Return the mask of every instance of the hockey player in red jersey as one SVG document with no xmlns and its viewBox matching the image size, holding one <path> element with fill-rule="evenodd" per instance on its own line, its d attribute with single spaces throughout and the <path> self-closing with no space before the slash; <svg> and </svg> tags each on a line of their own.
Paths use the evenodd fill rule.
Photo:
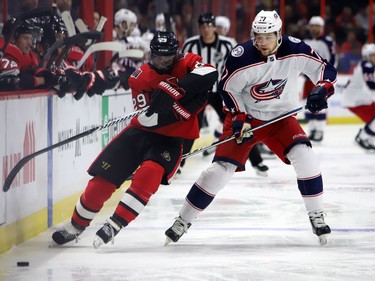
<svg viewBox="0 0 375 281">
<path fill-rule="evenodd" d="M 211 89 L 217 78 L 218 74 L 216 69 L 210 65 L 203 64 L 200 56 L 190 53 L 178 54 L 178 41 L 173 32 L 166 32 L 158 31 L 150 42 L 150 62 L 144 64 L 130 76 L 129 81 L 135 108 L 140 109 L 149 106 L 147 112 L 132 119 L 130 124 L 113 140 L 108 144 L 89 168 L 88 173 L 93 176 L 77 203 L 70 221 L 52 235 L 53 241 L 57 244 L 61 245 L 74 240 L 82 233 L 112 194 L 134 172 L 131 184 L 118 204 L 113 214 L 97 232 L 93 244 L 95 248 L 111 241 L 120 230 L 134 220 L 141 212 L 147 204 L 150 198 L 158 189 L 160 184 L 167 185 L 179 166 L 182 155 L 182 138 L 196 139 L 199 135 L 199 131 L 197 115 L 205 106 L 207 101 L 207 91 Z"/>
<path fill-rule="evenodd" d="M 5 24 L 2 31 L 4 37 L 12 36 L 10 43 L 6 49 L 3 57 L 0 62 L 0 86 L 2 90 L 18 90 L 25 89 L 46 88 L 59 83 L 59 77 L 47 69 L 36 69 L 39 61 L 32 48 L 36 27 L 32 20 L 27 20 L 14 31 L 13 35 L 10 34 L 11 25 L 14 20 L 10 19 Z M 3 38 L 0 42 L 0 48 L 4 47 L 4 41 Z"/>
</svg>

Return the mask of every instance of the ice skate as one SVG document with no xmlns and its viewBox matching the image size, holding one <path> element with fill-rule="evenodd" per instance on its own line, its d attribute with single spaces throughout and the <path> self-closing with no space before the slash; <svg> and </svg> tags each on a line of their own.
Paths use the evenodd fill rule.
<svg viewBox="0 0 375 281">
<path fill-rule="evenodd" d="M 323 245 L 327 244 L 327 239 L 326 235 L 330 234 L 331 230 L 329 226 L 325 223 L 324 219 L 324 215 L 323 211 L 319 211 L 315 212 L 309 212 L 309 216 L 310 222 L 312 226 L 313 233 L 317 235 L 319 239 L 320 244 Z"/>
<path fill-rule="evenodd" d="M 312 130 L 309 136 L 309 139 L 312 141 L 317 142 L 321 142 L 323 139 L 323 131 L 319 130 Z"/>
<path fill-rule="evenodd" d="M 165 234 L 166 236 L 166 240 L 164 246 L 168 245 L 171 242 L 177 242 L 185 232 L 186 234 L 188 229 L 191 225 L 191 223 L 187 223 L 179 217 L 176 218 L 176 220 L 172 226 L 166 230 Z"/>
<path fill-rule="evenodd" d="M 63 224 L 62 228 L 56 230 L 52 235 L 52 240 L 53 240 L 50 246 L 52 247 L 58 245 L 63 245 L 74 240 L 78 243 L 78 236 L 83 232 L 85 228 L 81 228 L 77 226 L 75 226 L 70 222 Z"/>
<path fill-rule="evenodd" d="M 94 249 L 98 249 L 101 245 L 106 244 L 110 241 L 114 244 L 114 237 L 118 234 L 122 227 L 116 222 L 110 218 L 107 221 L 96 233 L 96 235 L 93 242 Z"/>
<path fill-rule="evenodd" d="M 256 173 L 258 176 L 267 177 L 268 175 L 267 171 L 269 170 L 268 166 L 264 165 L 266 164 L 260 163 L 255 166 L 252 167 L 254 168 Z"/>
<path fill-rule="evenodd" d="M 365 133 L 361 131 L 363 131 L 363 129 L 360 129 L 358 133 L 355 138 L 355 142 L 363 149 L 368 152 L 374 152 L 375 150 L 375 145 L 370 144 L 370 141 L 369 143 L 368 139 L 361 138 L 361 136 L 365 135 Z"/>
</svg>

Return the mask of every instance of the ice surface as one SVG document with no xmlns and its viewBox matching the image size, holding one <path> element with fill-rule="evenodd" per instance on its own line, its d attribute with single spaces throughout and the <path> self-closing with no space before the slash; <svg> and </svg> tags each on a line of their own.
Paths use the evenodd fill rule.
<svg viewBox="0 0 375 281">
<path fill-rule="evenodd" d="M 116 194 L 112 204 L 107 205 L 83 234 L 79 242 L 56 248 L 48 248 L 53 228 L 1 255 L 0 260 L 0 280 L 70 281 L 87 280 L 221 280 L 225 281 L 240 280 L 341 280 L 375 280 L 375 153 L 367 154 L 354 144 L 354 138 L 361 125 L 329 125 L 322 144 L 314 145 L 314 150 L 320 159 L 325 187 L 325 201 L 326 221 L 332 229 L 332 234 L 328 236 L 328 244 L 320 247 L 317 236 L 313 235 L 303 202 L 297 187 L 293 168 L 283 164 L 279 159 L 265 159 L 264 163 L 270 167 L 269 176 L 265 178 L 257 176 L 249 163 L 246 171 L 236 174 L 228 186 L 222 190 L 206 211 L 200 215 L 180 241 L 164 247 L 164 232 L 173 222 L 191 185 L 203 169 L 209 165 L 211 158 L 198 155 L 189 158 L 181 175 L 169 186 L 162 186 L 139 217 L 116 236 L 113 245 L 109 243 L 96 250 L 91 246 L 95 233 L 113 211 L 121 193 Z M 30 267 L 16 267 L 17 261 L 30 261 Z"/>
</svg>

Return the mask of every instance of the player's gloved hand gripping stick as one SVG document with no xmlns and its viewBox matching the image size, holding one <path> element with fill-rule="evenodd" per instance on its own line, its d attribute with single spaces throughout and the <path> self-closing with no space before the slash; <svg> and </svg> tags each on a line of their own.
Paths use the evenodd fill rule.
<svg viewBox="0 0 375 281">
<path fill-rule="evenodd" d="M 254 131 L 267 126 L 281 120 L 294 115 L 302 111 L 303 107 L 299 107 L 299 108 L 293 110 L 285 113 L 266 122 L 258 126 L 251 128 L 245 132 L 242 133 L 245 134 L 243 135 L 250 136 L 249 132 L 250 133 Z M 182 155 L 182 159 L 184 159 L 202 152 L 208 149 L 212 148 L 229 141 L 237 138 L 239 134 L 233 134 L 233 135 L 226 138 L 212 143 L 211 145 L 199 148 L 191 152 Z"/>
</svg>

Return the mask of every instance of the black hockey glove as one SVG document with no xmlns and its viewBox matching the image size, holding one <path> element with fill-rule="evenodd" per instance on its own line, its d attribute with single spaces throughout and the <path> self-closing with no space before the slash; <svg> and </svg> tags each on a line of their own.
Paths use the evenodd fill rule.
<svg viewBox="0 0 375 281">
<path fill-rule="evenodd" d="M 82 74 L 78 72 L 74 69 L 67 69 L 65 72 L 66 79 L 65 80 L 61 85 L 57 93 L 60 98 L 64 97 L 66 93 L 70 92 L 74 92 L 74 97 L 77 101 L 78 100 L 83 96 L 92 82 L 92 76 L 88 73 Z"/>
<path fill-rule="evenodd" d="M 313 113 L 317 113 L 322 110 L 328 107 L 327 100 L 333 93 L 334 95 L 334 88 L 332 82 L 323 81 L 319 82 L 316 86 L 311 92 L 307 98 L 307 100 L 305 108 L 309 110 L 309 111 Z"/>
<path fill-rule="evenodd" d="M 95 94 L 100 95 L 102 95 L 105 91 L 105 90 L 114 88 L 120 81 L 120 80 L 119 76 L 114 73 L 113 70 L 109 69 L 104 69 L 103 71 L 99 70 L 95 72 L 95 77 L 94 84 L 89 89 L 87 92 L 88 96 L 91 97 Z"/>
<path fill-rule="evenodd" d="M 206 92 L 195 96 L 191 101 L 185 102 L 184 99 L 188 96 L 186 96 L 179 101 L 180 104 L 187 110 L 192 113 L 200 112 L 207 104 L 207 100 L 208 96 L 207 97 L 207 92 Z"/>
<path fill-rule="evenodd" d="M 128 82 L 129 78 L 131 75 L 135 70 L 135 68 L 131 67 L 129 68 L 128 68 L 124 71 L 118 71 L 119 79 L 120 77 L 120 83 L 122 87 L 126 90 L 129 90 L 130 88 Z"/>
<path fill-rule="evenodd" d="M 161 81 L 158 86 L 158 87 L 151 95 L 151 100 L 149 108 L 146 115 L 150 117 L 153 113 L 166 114 L 172 111 L 174 103 L 183 97 L 185 93 L 184 89 L 179 86 L 176 81 L 176 78 L 172 77 L 166 81 Z M 182 107 L 176 104 L 176 111 Z"/>
<path fill-rule="evenodd" d="M 0 91 L 13 91 L 20 90 L 20 79 L 18 76 L 12 75 L 7 75 L 3 76 L 0 76 Z"/>
<path fill-rule="evenodd" d="M 57 73 L 53 72 L 46 68 L 38 68 L 40 69 L 36 69 L 35 74 L 36 77 L 43 77 L 45 81 L 44 85 L 41 85 L 39 88 L 49 89 L 53 87 L 61 84 L 65 79 L 64 75 L 60 74 L 62 73 Z"/>
<path fill-rule="evenodd" d="M 166 94 L 163 90 L 159 89 L 156 89 L 153 93 L 152 91 L 150 105 L 147 111 L 146 116 L 150 116 L 155 113 L 164 114 L 166 114 L 170 112 L 175 101 L 170 95 Z"/>
<path fill-rule="evenodd" d="M 253 133 L 251 131 L 250 133 L 252 117 L 245 113 L 240 113 L 236 115 L 235 115 L 232 120 L 232 127 L 233 133 L 235 136 L 236 143 L 239 144 L 245 143 L 253 139 L 254 137 Z"/>
</svg>

